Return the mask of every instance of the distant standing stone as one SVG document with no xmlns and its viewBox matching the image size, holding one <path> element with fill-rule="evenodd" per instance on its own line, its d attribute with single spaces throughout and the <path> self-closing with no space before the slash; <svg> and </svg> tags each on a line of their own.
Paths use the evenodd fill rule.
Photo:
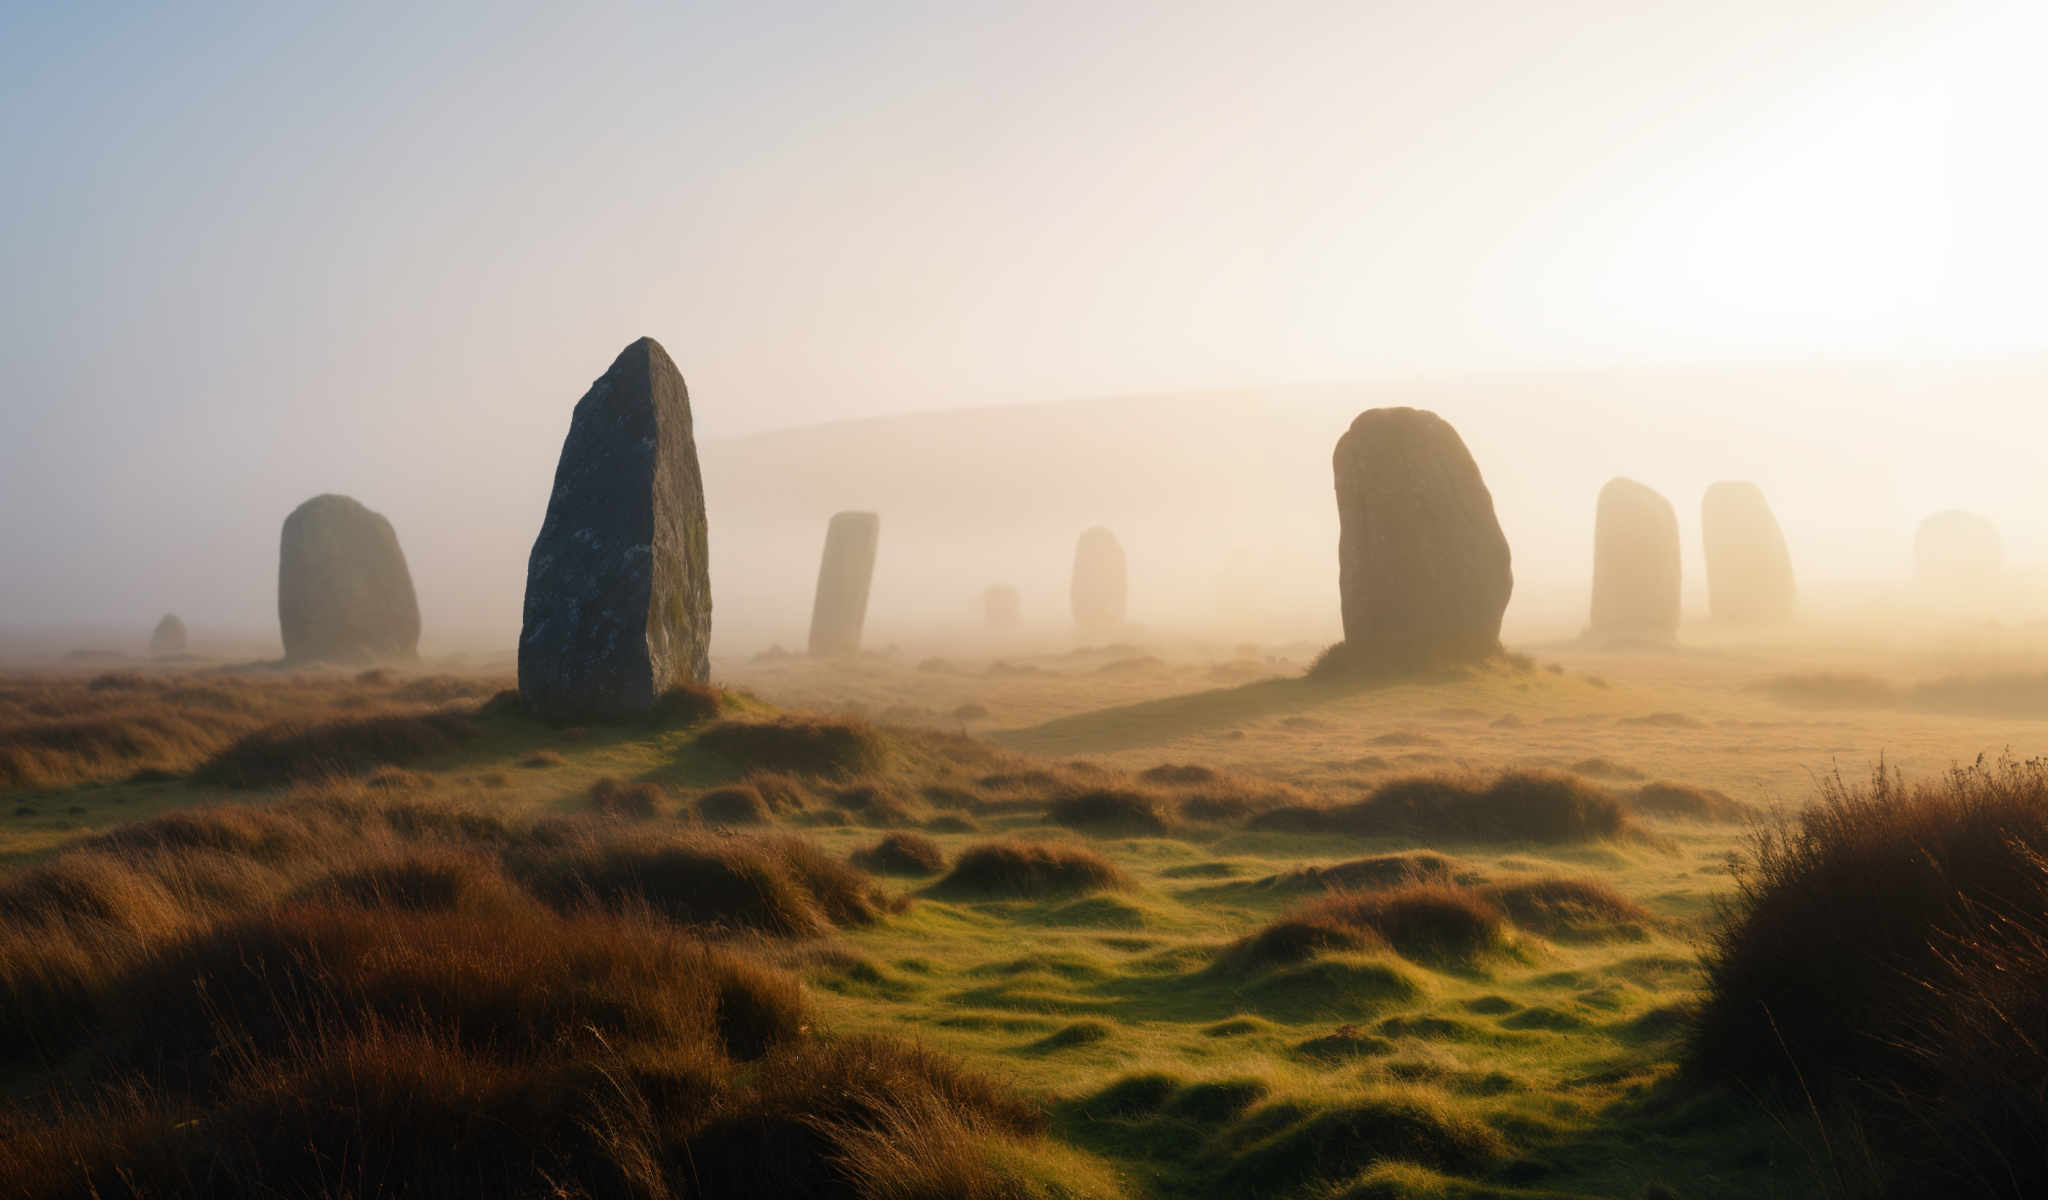
<svg viewBox="0 0 2048 1200">
<path fill-rule="evenodd" d="M 1680 619 L 1681 561 L 1678 524 L 1674 507 L 1663 495 L 1628 478 L 1614 478 L 1603 487 L 1597 500 L 1593 588 L 1589 631 L 1592 635 L 1668 639 L 1675 637 Z"/>
<path fill-rule="evenodd" d="M 166 614 L 155 627 L 150 642 L 150 654 L 161 656 L 183 654 L 186 650 L 188 640 L 186 626 L 176 614 Z"/>
<path fill-rule="evenodd" d="M 1707 565 L 1710 615 L 1717 621 L 1751 625 L 1781 622 L 1793 617 L 1797 587 L 1787 545 L 1771 507 L 1758 486 L 1751 482 L 1725 481 L 1710 485 L 1702 499 L 1702 537 Z"/>
<path fill-rule="evenodd" d="M 986 628 L 992 632 L 1011 632 L 1021 624 L 1021 598 L 1016 588 L 1006 585 L 992 585 L 982 594 Z"/>
<path fill-rule="evenodd" d="M 325 493 L 303 503 L 286 518 L 281 534 L 278 597 L 280 627 L 287 661 L 356 661 L 416 658 L 421 627 L 420 612 L 406 560 L 390 521 L 350 497 Z"/>
<path fill-rule="evenodd" d="M 2003 542 L 1994 523 L 1982 516 L 1959 510 L 1946 510 L 1926 518 L 1917 529 L 1914 544 L 1915 577 L 1922 585 L 1942 589 L 1966 588 L 1994 582 L 2004 566 Z"/>
<path fill-rule="evenodd" d="M 575 406 L 545 517 L 530 555 L 518 660 L 519 691 L 529 712 L 549 720 L 618 719 L 646 713 L 671 686 L 708 680 L 711 621 L 707 523 L 689 399 L 684 379 L 663 348 L 649 337 L 627 346 Z"/>
<path fill-rule="evenodd" d="M 1108 528 L 1097 526 L 1084 531 L 1077 544 L 1071 581 L 1070 601 L 1075 624 L 1084 637 L 1103 636 L 1119 630 L 1126 622 L 1128 585 L 1126 556 L 1114 534 Z"/>
<path fill-rule="evenodd" d="M 837 512 L 829 522 L 817 580 L 808 648 L 812 656 L 845 656 L 859 653 L 878 546 L 880 517 L 874 512 Z"/>
<path fill-rule="evenodd" d="M 1474 459 L 1454 428 L 1432 412 L 1406 407 L 1371 409 L 1359 415 L 1335 446 L 1333 468 L 1340 527 L 1340 593 L 1346 643 L 1339 656 L 1346 669 L 1370 672 L 1407 670 L 1479 660 L 1500 652 L 1500 624 L 1513 587 L 1510 549 L 1497 521 L 1492 499 Z"/>
</svg>

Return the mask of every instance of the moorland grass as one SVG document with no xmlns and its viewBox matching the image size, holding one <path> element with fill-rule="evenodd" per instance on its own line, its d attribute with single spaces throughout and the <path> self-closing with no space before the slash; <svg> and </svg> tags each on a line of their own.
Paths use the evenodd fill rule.
<svg viewBox="0 0 2048 1200">
<path fill-rule="evenodd" d="M 122 777 L 143 770 L 175 776 L 189 771 L 236 738 L 287 716 L 329 715 L 340 690 L 275 681 L 264 683 L 225 679 L 198 685 L 186 678 L 124 672 L 93 677 L 33 677 L 10 680 L 0 691 L 0 788 L 50 787 Z"/>
<path fill-rule="evenodd" d="M 1028 898 L 1127 888 L 1131 883 L 1123 871 L 1107 859 L 1082 845 L 1005 840 L 977 844 L 961 852 L 948 874 L 930 888 L 933 894 L 953 898 Z"/>
<path fill-rule="evenodd" d="M 1824 671 L 1777 675 L 1753 686 L 1755 690 L 1785 704 L 1816 709 L 1841 708 L 1888 708 L 1898 705 L 1902 698 L 1899 688 L 1887 681 L 1868 674 Z"/>
<path fill-rule="evenodd" d="M 1087 834 L 1117 836 L 1162 836 L 1171 831 L 1177 823 L 1174 806 L 1163 797 L 1133 788 L 1099 786 L 1055 798 L 1046 811 L 1047 821 Z"/>
<path fill-rule="evenodd" d="M 879 770 L 890 756 L 887 741 L 881 733 L 862 722 L 786 716 L 763 720 L 722 719 L 705 726 L 697 736 L 698 746 L 754 769 L 818 776 L 848 776 Z"/>
<path fill-rule="evenodd" d="M 0 1058 L 10 1089 L 0 1108 L 0 1194 L 321 1195 L 515 1196 L 769 1194 L 797 1195 L 1014 1197 L 1110 1194 L 1100 1174 L 1046 1144 L 1038 1105 L 934 1052 L 886 1037 L 822 1037 L 800 981 L 745 948 L 702 940 L 726 921 L 782 933 L 840 927 L 879 916 L 877 894 L 844 864 L 789 839 L 667 837 L 585 817 L 523 825 L 459 806 L 451 790 L 399 797 L 357 784 L 338 784 L 271 805 L 181 811 L 104 835 L 31 868 L 0 875 Z"/>
<path fill-rule="evenodd" d="M 618 911 L 642 905 L 667 918 L 711 932 L 746 931 L 785 937 L 814 935 L 836 927 L 870 924 L 884 916 L 889 902 L 863 874 L 798 837 L 714 837 L 686 833 L 637 831 L 633 834 L 590 836 L 570 846 L 527 855 L 513 862 L 512 873 L 535 894 L 565 912 L 590 903 Z"/>
<path fill-rule="evenodd" d="M 1366 949 L 1385 945 L 1408 959 L 1434 963 L 1468 964 L 1508 946 L 1508 924 L 1505 914 L 1482 893 L 1453 884 L 1412 882 L 1372 892 L 1337 892 L 1295 908 L 1265 928 L 1230 946 L 1218 962 L 1233 969 L 1300 961 L 1322 951 Z"/>
<path fill-rule="evenodd" d="M 1360 801 L 1328 806 L 1291 805 L 1264 812 L 1250 819 L 1246 828 L 1282 832 L 1333 833 L 1357 836 L 1403 836 L 1456 841 L 1565 842 L 1618 837 L 1633 831 L 1626 813 L 1614 796 L 1572 775 L 1535 771 L 1509 771 L 1486 783 L 1436 776 L 1404 777 L 1379 784 Z"/>
<path fill-rule="evenodd" d="M 747 783 L 705 790 L 695 798 L 691 806 L 699 820 L 711 825 L 759 825 L 771 823 L 775 812 L 759 790 Z"/>
<path fill-rule="evenodd" d="M 322 721 L 297 720 L 272 724 L 243 736 L 208 759 L 195 774 L 205 782 L 240 788 L 289 785 L 339 774 L 359 774 L 384 766 L 404 766 L 449 752 L 476 737 L 480 730 L 467 715 L 442 712 L 391 714 Z"/>
<path fill-rule="evenodd" d="M 2048 952 L 2048 763 L 2006 761 L 1957 769 L 1938 779 L 1911 784 L 1881 767 L 1860 786 L 1826 776 L 1814 803 L 1759 830 L 1737 872 L 1737 893 L 1705 956 L 1706 988 L 1685 1056 L 1695 1075 L 1758 1089 L 1862 1130 L 1896 1194 L 2037 1195 L 2048 1189 L 2048 1163 L 2038 1136 L 2048 1114 Z"/>
<path fill-rule="evenodd" d="M 625 820 L 646 820 L 655 817 L 667 802 L 667 794 L 659 784 L 649 781 L 625 782 L 607 775 L 594 782 L 586 794 L 590 810 L 604 816 Z"/>
<path fill-rule="evenodd" d="M 1754 818 L 1757 810 L 1717 790 L 1668 781 L 1658 781 L 1643 785 L 1629 797 L 1628 804 L 1632 811 L 1660 819 L 1715 823 L 1740 823 Z"/>
<path fill-rule="evenodd" d="M 894 832 L 886 835 L 876 842 L 853 852 L 848 858 L 855 866 L 870 873 L 907 876 L 927 876 L 936 874 L 945 868 L 945 855 L 938 843 L 926 836 L 908 832 Z"/>
<path fill-rule="evenodd" d="M 2048 672 L 2008 672 L 1995 674 L 1949 677 L 1925 682 L 1910 689 L 1906 699 L 1911 706 L 1921 711 L 2024 718 L 2037 718 L 2048 714 Z"/>
</svg>

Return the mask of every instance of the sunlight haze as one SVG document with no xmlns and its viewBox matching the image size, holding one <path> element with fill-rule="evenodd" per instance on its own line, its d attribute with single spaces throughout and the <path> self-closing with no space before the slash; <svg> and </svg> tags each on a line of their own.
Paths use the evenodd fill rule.
<svg viewBox="0 0 2048 1200">
<path fill-rule="evenodd" d="M 990 541 L 948 575 L 932 548 L 961 536 L 920 507 L 951 508 L 937 488 L 918 489 L 934 453 L 863 442 L 862 457 L 830 464 L 856 494 L 871 474 L 899 507 L 884 513 L 876 627 L 911 620 L 921 607 L 965 614 L 1013 538 L 1043 570 L 1041 612 L 1062 588 L 1073 536 L 1086 524 L 1131 524 L 1135 618 L 1232 564 L 1279 559 L 1277 610 L 1335 617 L 1328 449 L 1356 409 L 1417 388 L 1445 402 L 1500 497 L 1519 577 L 1512 618 L 1583 608 L 1593 495 L 1614 474 L 1639 475 L 1672 498 L 1693 537 L 1700 486 L 1754 477 L 1773 495 L 1806 579 L 1903 579 L 1912 526 L 1950 506 L 1990 514 L 2017 570 L 2048 565 L 2048 487 L 2029 458 L 2048 434 L 2048 168 L 2033 147 L 2047 88 L 2031 60 L 2048 20 L 2026 4 L 1557 3 L 13 8 L 0 18 L 0 612 L 8 629 L 144 628 L 165 609 L 200 629 L 263 636 L 272 629 L 278 522 L 306 496 L 343 491 L 391 517 L 414 569 L 429 642 L 507 643 L 569 409 L 622 346 L 644 333 L 667 346 L 689 383 L 707 473 L 724 650 L 788 640 L 808 597 L 824 520 L 834 508 L 864 502 L 820 485 L 809 514 L 762 509 L 774 462 L 748 457 L 743 480 L 719 461 L 728 441 L 795 426 L 970 407 L 1221 392 L 1248 398 L 1226 426 L 1177 431 L 1161 451 L 1183 469 L 1235 441 L 1273 447 L 1267 468 L 1298 486 L 1282 508 L 1272 494 L 1161 496 L 1092 517 L 1019 490 L 1027 510 L 983 511 Z M 1121 494 L 1105 477 L 1136 460 L 1044 462 L 1045 493 Z M 1120 443 L 1147 444 L 1128 403 L 1098 406 Z M 1200 524 L 1240 505 L 1230 545 L 1203 538 Z M 1092 402 L 1043 410 L 1084 429 Z M 1499 377 L 1492 430 L 1478 405 Z"/>
</svg>

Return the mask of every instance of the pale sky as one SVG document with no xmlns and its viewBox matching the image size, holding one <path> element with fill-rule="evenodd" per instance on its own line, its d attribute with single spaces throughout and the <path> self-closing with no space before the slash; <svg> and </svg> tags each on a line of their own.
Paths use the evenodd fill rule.
<svg viewBox="0 0 2048 1200">
<path fill-rule="evenodd" d="M 510 611 L 572 403 L 624 344 L 645 333 L 662 340 L 689 379 L 701 439 L 892 412 L 1116 394 L 1528 369 L 1797 361 L 1940 364 L 2048 353 L 2048 157 L 2039 152 L 2048 10 L 2022 3 L 1560 1 L 948 3 L 925 4 L 11 5 L 0 8 L 0 511 L 0 627 L 147 622 L 176 608 L 196 627 L 263 627 L 283 514 L 316 491 L 345 491 L 393 517 L 413 564 L 430 628 L 497 626 Z M 1838 427 L 1861 455 L 1931 455 L 1911 487 L 1968 504 L 2030 498 L 2035 481 L 1986 477 L 1982 446 L 2023 474 L 2014 446 L 2048 446 L 2048 404 L 1822 394 L 1744 398 L 1789 445 L 1825 445 Z M 1627 416 L 1661 429 L 1689 419 L 1645 396 Z M 2014 505 L 2006 525 L 2048 544 L 2048 521 Z"/>
</svg>

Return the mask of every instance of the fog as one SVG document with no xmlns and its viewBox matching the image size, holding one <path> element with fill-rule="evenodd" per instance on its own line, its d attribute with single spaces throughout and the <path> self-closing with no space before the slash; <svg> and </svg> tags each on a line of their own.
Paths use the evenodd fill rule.
<svg viewBox="0 0 2048 1200">
<path fill-rule="evenodd" d="M 1926 514 L 1963 507 L 1998 523 L 2011 580 L 1956 615 L 2048 618 L 2032 580 L 2048 563 L 2048 291 L 2048 167 L 2027 150 L 2045 90 L 2026 58 L 2048 21 L 2023 5 L 1555 4 L 1117 5 L 714 6 L 569 15 L 544 8 L 314 13 L 225 8 L 173 16 L 74 10 L 0 14 L 0 159 L 14 184 L 0 193 L 0 635 L 11 645 L 140 644 L 159 613 L 180 612 L 196 644 L 274 645 L 278 525 L 296 503 L 320 491 L 348 492 L 395 522 L 419 589 L 428 652 L 510 648 L 526 565 L 574 400 L 633 337 L 661 339 L 690 382 L 711 518 L 716 653 L 801 645 L 826 519 L 847 507 L 883 516 L 869 640 L 913 642 L 973 630 L 988 583 L 1015 583 L 1034 634 L 1065 636 L 1067 567 L 1082 528 L 1110 525 L 1131 557 L 1131 618 L 1147 631 L 1314 641 L 1337 634 L 1330 448 L 1359 409 L 1396 402 L 1434 408 L 1458 426 L 1491 486 L 1516 562 L 1509 637 L 1569 636 L 1585 620 L 1596 491 L 1616 474 L 1661 490 L 1681 514 L 1688 619 L 1704 609 L 1697 501 L 1714 479 L 1756 480 L 1786 529 L 1809 615 L 1912 612 L 1911 534 Z"/>
</svg>

